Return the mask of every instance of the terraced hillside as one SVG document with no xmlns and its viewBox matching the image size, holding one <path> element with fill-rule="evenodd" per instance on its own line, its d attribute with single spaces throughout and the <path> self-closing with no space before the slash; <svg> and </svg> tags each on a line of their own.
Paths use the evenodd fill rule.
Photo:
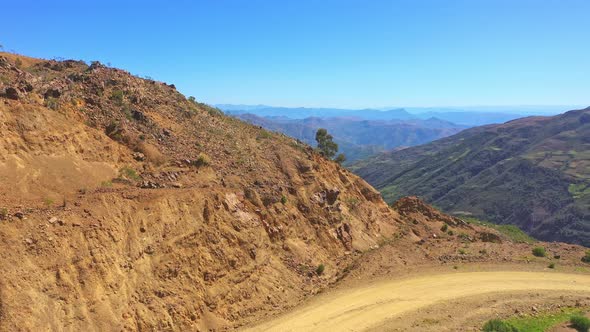
<svg viewBox="0 0 590 332">
<path fill-rule="evenodd" d="M 447 212 L 468 214 L 497 223 L 517 225 L 538 239 L 562 241 L 590 245 L 590 107 L 551 117 L 530 117 L 511 121 L 504 124 L 479 127 L 466 130 L 456 135 L 427 144 L 377 156 L 360 162 L 352 167 L 354 171 L 382 192 L 386 201 L 391 202 L 404 195 L 418 195 Z"/>
</svg>

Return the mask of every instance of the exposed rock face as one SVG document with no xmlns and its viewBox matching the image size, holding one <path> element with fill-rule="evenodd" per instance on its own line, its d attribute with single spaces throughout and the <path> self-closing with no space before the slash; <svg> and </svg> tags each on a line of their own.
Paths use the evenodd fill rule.
<svg viewBox="0 0 590 332">
<path fill-rule="evenodd" d="M 367 250 L 396 232 L 401 220 L 363 180 L 314 153 L 312 149 L 288 137 L 272 134 L 223 115 L 217 110 L 186 99 L 169 84 L 133 77 L 126 72 L 96 63 L 46 61 L 22 57 L 22 67 L 16 68 L 14 54 L 0 58 L 0 73 L 10 90 L 0 101 L 0 210 L 21 211 L 22 221 L 12 212 L 0 225 L 0 322 L 0 330 L 41 330 L 48 329 L 103 330 L 206 330 L 235 326 L 296 303 L 334 281 L 341 269 L 338 265 L 351 259 L 350 252 Z M 321 263 L 327 268 L 321 277 L 307 272 Z"/>
</svg>

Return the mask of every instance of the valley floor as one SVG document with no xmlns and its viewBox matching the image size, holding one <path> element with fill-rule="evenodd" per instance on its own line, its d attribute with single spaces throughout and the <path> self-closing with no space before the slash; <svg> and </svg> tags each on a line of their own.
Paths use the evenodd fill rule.
<svg viewBox="0 0 590 332">
<path fill-rule="evenodd" d="M 524 314 L 532 308 L 533 312 L 558 309 L 565 306 L 582 305 L 590 298 L 590 275 L 571 272 L 521 271 L 517 268 L 513 270 L 474 272 L 450 272 L 420 273 L 393 280 L 383 280 L 368 284 L 350 287 L 340 287 L 335 290 L 318 296 L 289 312 L 256 326 L 250 327 L 247 331 L 428 331 L 477 331 L 483 320 L 499 316 L 514 315 L 515 312 Z"/>
</svg>

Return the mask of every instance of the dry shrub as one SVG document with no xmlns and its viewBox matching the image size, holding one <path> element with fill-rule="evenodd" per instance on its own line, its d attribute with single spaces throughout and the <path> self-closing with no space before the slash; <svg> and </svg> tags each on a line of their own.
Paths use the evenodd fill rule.
<svg viewBox="0 0 590 332">
<path fill-rule="evenodd" d="M 140 142 L 137 146 L 137 151 L 143 153 L 148 161 L 158 166 L 163 164 L 167 161 L 166 160 L 165 156 L 159 151 L 157 147 L 146 142 Z"/>
</svg>

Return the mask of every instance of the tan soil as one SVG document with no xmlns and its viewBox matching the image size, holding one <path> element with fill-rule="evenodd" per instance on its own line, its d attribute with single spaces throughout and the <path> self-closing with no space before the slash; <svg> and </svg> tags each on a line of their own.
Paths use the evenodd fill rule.
<svg viewBox="0 0 590 332">
<path fill-rule="evenodd" d="M 471 302 L 478 304 L 472 311 L 486 302 L 482 299 L 489 298 L 490 294 L 502 293 L 502 295 L 526 291 L 540 293 L 556 291 L 580 294 L 590 297 L 590 275 L 575 274 L 509 271 L 499 271 L 497 272 L 476 272 L 441 274 L 413 277 L 387 282 L 380 282 L 366 286 L 336 291 L 328 294 L 318 296 L 304 305 L 287 314 L 282 315 L 273 320 L 261 324 L 245 331 L 363 331 L 372 329 L 376 331 L 395 330 L 397 322 L 395 318 L 411 312 L 420 310 L 419 316 L 429 318 L 424 309 L 439 302 L 446 302 L 468 297 Z M 426 327 L 412 326 L 417 330 L 428 331 Z M 406 323 L 413 319 L 407 318 Z M 438 322 L 436 328 L 441 328 Z"/>
</svg>

